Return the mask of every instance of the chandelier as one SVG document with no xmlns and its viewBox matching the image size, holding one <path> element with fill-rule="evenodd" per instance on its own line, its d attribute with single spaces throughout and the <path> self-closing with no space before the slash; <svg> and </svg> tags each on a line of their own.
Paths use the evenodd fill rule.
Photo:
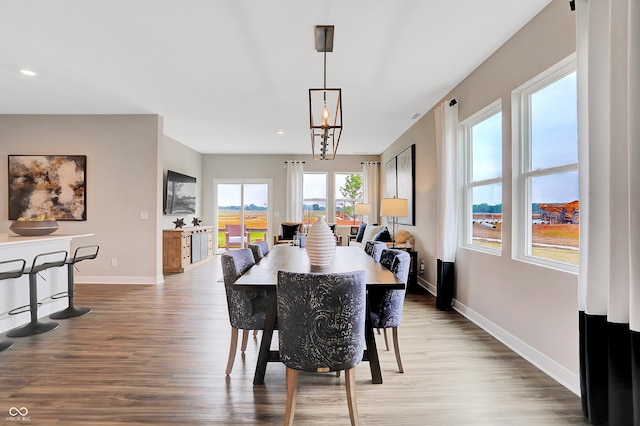
<svg viewBox="0 0 640 426">
<path fill-rule="evenodd" d="M 326 88 L 326 52 L 333 52 L 334 25 L 315 25 L 314 29 L 315 35 L 315 48 L 317 52 L 322 52 L 324 57 L 324 83 L 322 89 L 309 89 L 309 102 L 312 155 L 315 160 L 333 160 L 336 154 L 342 130 L 341 88 Z"/>
</svg>

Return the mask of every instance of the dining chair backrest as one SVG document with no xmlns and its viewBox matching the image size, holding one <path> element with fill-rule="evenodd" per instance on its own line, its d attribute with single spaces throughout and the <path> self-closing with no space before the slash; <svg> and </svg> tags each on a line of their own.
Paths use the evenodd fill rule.
<svg viewBox="0 0 640 426">
<path fill-rule="evenodd" d="M 268 299 L 265 291 L 249 291 L 236 289 L 233 285 L 235 281 L 255 264 L 254 258 L 251 249 L 240 249 L 223 253 L 221 256 L 221 261 L 229 314 L 231 326 L 239 329 L 256 330 L 260 330 L 264 329 Z"/>
<path fill-rule="evenodd" d="M 316 372 L 338 371 L 355 367 L 361 361 L 364 347 L 366 290 L 365 271 L 341 273 L 294 273 L 280 270 L 278 274 L 277 296 L 278 328 L 280 359 L 287 367 L 297 370 Z"/>
<path fill-rule="evenodd" d="M 269 244 L 265 240 L 260 242 L 249 243 L 249 248 L 251 249 L 256 263 L 258 262 L 265 256 L 269 253 Z"/>
<path fill-rule="evenodd" d="M 374 328 L 399 327 L 401 320 L 406 290 L 383 290 L 375 289 L 369 292 L 370 308 L 373 326 Z M 383 249 L 380 259 L 380 263 L 391 272 L 406 285 L 409 273 L 411 259 L 409 254 L 404 251 L 396 249 Z"/>
<path fill-rule="evenodd" d="M 367 241 L 365 244 L 365 252 L 370 256 L 377 262 L 379 262 L 383 250 L 387 248 L 386 244 L 384 242 L 374 241 Z"/>
</svg>

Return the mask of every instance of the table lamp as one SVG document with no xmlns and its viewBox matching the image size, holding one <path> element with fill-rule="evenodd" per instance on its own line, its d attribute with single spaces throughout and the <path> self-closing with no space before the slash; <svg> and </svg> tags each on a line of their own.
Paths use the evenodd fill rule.
<svg viewBox="0 0 640 426">
<path fill-rule="evenodd" d="M 357 215 L 361 215 L 361 222 L 364 222 L 364 215 L 369 215 L 371 211 L 371 207 L 370 204 L 361 203 L 357 203 L 355 206 L 355 214 Z"/>
<path fill-rule="evenodd" d="M 392 234 L 392 248 L 395 248 L 395 230 L 397 217 L 404 217 L 408 216 L 408 200 L 403 198 L 396 198 L 395 196 L 392 198 L 381 198 L 381 216 L 393 217 Z"/>
</svg>

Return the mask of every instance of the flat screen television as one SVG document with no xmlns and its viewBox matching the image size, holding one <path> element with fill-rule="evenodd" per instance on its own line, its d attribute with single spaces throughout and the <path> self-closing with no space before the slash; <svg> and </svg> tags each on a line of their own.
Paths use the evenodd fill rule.
<svg viewBox="0 0 640 426">
<path fill-rule="evenodd" d="M 169 170 L 167 172 L 166 187 L 165 215 L 195 214 L 196 210 L 196 178 Z"/>
</svg>

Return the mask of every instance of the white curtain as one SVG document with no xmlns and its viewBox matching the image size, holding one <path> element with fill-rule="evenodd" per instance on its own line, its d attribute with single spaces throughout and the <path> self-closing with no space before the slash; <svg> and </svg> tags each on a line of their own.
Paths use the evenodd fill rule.
<svg viewBox="0 0 640 426">
<path fill-rule="evenodd" d="M 455 283 L 454 271 L 458 234 L 457 189 L 457 144 L 458 108 L 457 101 L 445 102 L 438 106 L 435 111 L 436 120 L 436 153 L 438 169 L 437 176 L 437 284 L 436 306 L 440 309 L 447 310 L 451 309 L 451 305 Z"/>
<path fill-rule="evenodd" d="M 437 188 L 437 258 L 447 262 L 455 262 L 458 234 L 457 189 L 457 143 L 458 103 L 446 101 L 435 109 L 436 121 L 436 152 L 438 169 Z"/>
<path fill-rule="evenodd" d="M 594 424 L 608 423 L 612 425 L 640 424 L 640 170 L 640 2 L 636 0 L 576 0 L 578 77 L 578 114 L 580 197 L 581 210 L 579 292 L 581 393 L 585 416 Z"/>
<path fill-rule="evenodd" d="M 370 205 L 370 213 L 367 218 L 368 223 L 378 223 L 379 201 L 379 163 L 375 162 L 365 162 L 363 165 L 363 176 L 364 198 L 364 203 Z"/>
<path fill-rule="evenodd" d="M 303 185 L 304 163 L 299 161 L 288 161 L 286 164 L 287 173 L 286 188 L 286 205 L 285 220 L 289 222 L 302 222 L 303 206 Z"/>
</svg>

